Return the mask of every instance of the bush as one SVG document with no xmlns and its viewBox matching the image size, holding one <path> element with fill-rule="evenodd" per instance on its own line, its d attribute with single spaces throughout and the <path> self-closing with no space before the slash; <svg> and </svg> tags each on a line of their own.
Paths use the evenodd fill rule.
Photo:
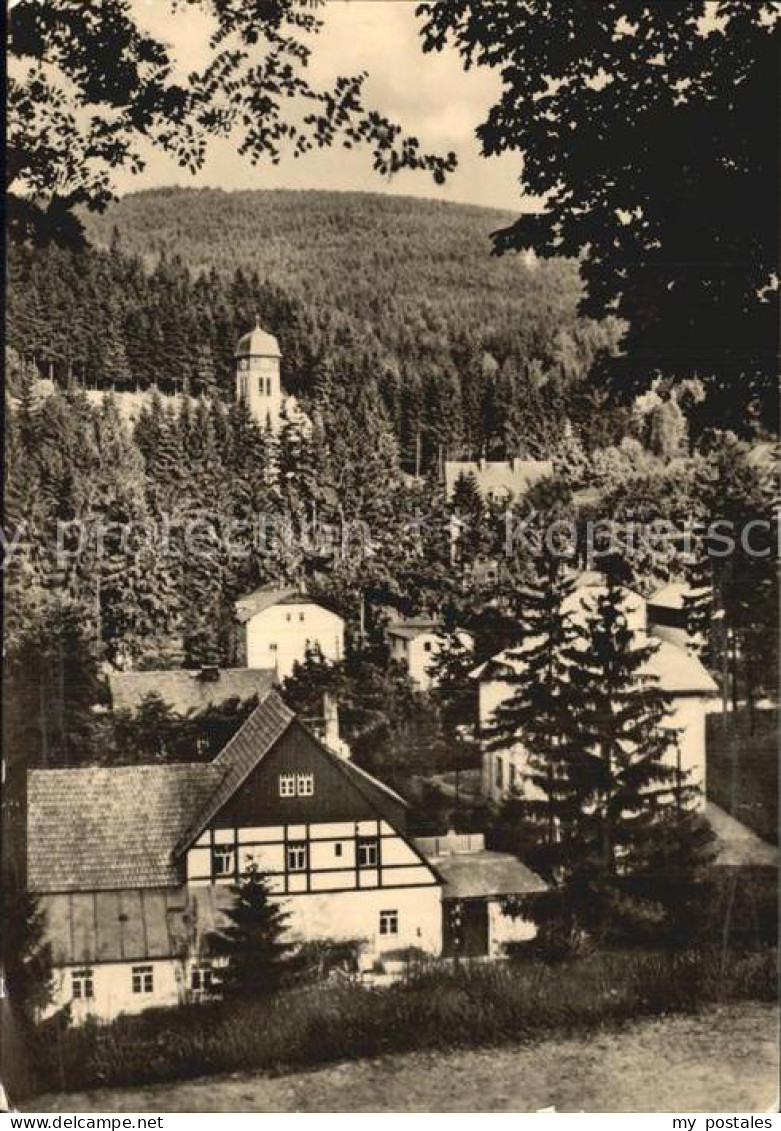
<svg viewBox="0 0 781 1131">
<path fill-rule="evenodd" d="M 521 964 L 476 964 L 453 971 L 441 966 L 382 991 L 357 985 L 322 986 L 286 993 L 265 1002 L 208 1003 L 120 1018 L 109 1026 L 92 1025 L 51 1036 L 40 1056 L 40 1085 L 57 1079 L 64 1091 L 105 1086 L 138 1085 L 214 1073 L 245 1070 L 274 1072 L 343 1059 L 372 1056 L 392 1051 L 495 1045 L 618 1025 L 643 1015 L 692 1010 L 703 1004 L 749 998 L 772 1002 L 776 996 L 776 954 L 770 949 L 745 955 L 696 951 L 678 953 L 602 952 L 554 968 L 534 960 Z"/>
</svg>

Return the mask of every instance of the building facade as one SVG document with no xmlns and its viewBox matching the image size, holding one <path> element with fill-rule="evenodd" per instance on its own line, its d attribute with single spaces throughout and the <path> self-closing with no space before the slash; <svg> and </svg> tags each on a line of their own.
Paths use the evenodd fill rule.
<svg viewBox="0 0 781 1131">
<path fill-rule="evenodd" d="M 238 657 L 248 668 L 273 670 L 280 681 L 290 676 L 296 663 L 303 663 L 310 651 L 317 650 L 326 662 L 336 663 L 344 657 L 345 622 L 340 615 L 293 587 L 285 588 L 270 587 L 259 589 L 236 602 L 235 613 L 239 630 Z"/>
<path fill-rule="evenodd" d="M 435 677 L 432 673 L 431 669 L 442 646 L 442 626 L 438 622 L 427 619 L 416 620 L 412 619 L 389 624 L 385 630 L 390 650 L 391 658 L 406 666 L 411 680 L 420 690 L 429 691 L 435 684 Z M 462 646 L 469 652 L 473 651 L 474 641 L 472 634 L 464 630 L 457 630 L 457 636 Z"/>
<path fill-rule="evenodd" d="M 232 890 L 250 864 L 259 865 L 289 916 L 288 930 L 291 941 L 334 939 L 355 941 L 369 957 L 409 948 L 434 955 L 442 948 L 441 879 L 406 834 L 407 805 L 400 796 L 313 737 L 272 689 L 213 762 L 33 771 L 28 780 L 28 887 L 40 900 L 52 949 L 55 978 L 55 1009 L 70 1005 L 76 1022 L 90 1015 L 106 1021 L 117 1014 L 193 1000 L 208 993 L 216 971 L 209 950 L 209 935 L 224 922 L 224 911 L 234 898 Z"/>
</svg>

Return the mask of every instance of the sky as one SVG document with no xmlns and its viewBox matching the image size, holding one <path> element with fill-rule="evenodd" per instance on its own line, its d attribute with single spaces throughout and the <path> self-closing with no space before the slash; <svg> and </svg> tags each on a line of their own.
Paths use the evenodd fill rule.
<svg viewBox="0 0 781 1131">
<path fill-rule="evenodd" d="M 498 76 L 485 68 L 464 72 L 455 51 L 425 55 L 421 48 L 415 9 L 417 0 L 328 0 L 321 14 L 325 27 L 314 41 L 309 73 L 313 82 L 325 85 L 337 75 L 368 71 L 364 99 L 419 139 L 424 151 L 457 154 L 460 165 L 444 186 L 436 186 L 429 173 L 404 171 L 389 181 L 372 170 L 369 150 L 345 151 L 339 146 L 299 158 L 285 157 L 277 167 L 265 162 L 253 167 L 228 141 L 213 142 L 203 169 L 194 176 L 180 169 L 174 160 L 150 148 L 144 152 L 148 165 L 139 176 L 124 171 L 116 180 L 119 193 L 166 185 L 214 186 L 229 189 L 309 188 L 390 192 L 511 209 L 533 206 L 531 201 L 523 202 L 518 181 L 522 160 L 516 154 L 487 159 L 481 156 L 474 131 L 499 93 Z M 169 5 L 159 0 L 132 0 L 141 24 L 174 46 L 183 73 L 204 63 L 211 23 L 197 8 L 171 16 Z"/>
</svg>

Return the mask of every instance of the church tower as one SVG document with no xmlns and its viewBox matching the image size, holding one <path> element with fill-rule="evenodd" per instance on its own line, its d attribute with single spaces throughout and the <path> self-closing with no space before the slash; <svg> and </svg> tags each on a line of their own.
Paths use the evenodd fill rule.
<svg viewBox="0 0 781 1131">
<path fill-rule="evenodd" d="M 239 340 L 234 355 L 236 370 L 236 400 L 245 402 L 257 423 L 264 428 L 268 426 L 275 431 L 279 428 L 283 399 L 280 375 L 281 352 L 276 338 L 262 329 L 257 319 L 255 328 Z"/>
</svg>

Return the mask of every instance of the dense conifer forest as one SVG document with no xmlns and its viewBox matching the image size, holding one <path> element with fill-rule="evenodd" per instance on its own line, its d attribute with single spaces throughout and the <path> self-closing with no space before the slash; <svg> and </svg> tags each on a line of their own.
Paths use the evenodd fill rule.
<svg viewBox="0 0 781 1131">
<path fill-rule="evenodd" d="M 428 466 L 445 447 L 452 456 L 545 455 L 567 412 L 591 427 L 593 396 L 582 384 L 598 354 L 617 348 L 621 327 L 610 317 L 600 324 L 576 315 L 581 286 L 576 262 L 490 256 L 490 233 L 509 217 L 474 207 L 362 194 L 170 190 L 139 193 L 122 199 L 103 216 L 88 218 L 92 251 L 13 250 L 9 270 L 9 332 L 12 388 L 22 361 L 35 361 L 37 370 L 63 384 L 131 389 L 157 385 L 165 391 L 216 392 L 229 401 L 233 395 L 232 353 L 237 339 L 259 317 L 280 339 L 285 389 L 306 401 L 323 381 L 364 389 L 367 397 L 384 406 L 407 470 Z"/>
<path fill-rule="evenodd" d="M 352 194 L 160 190 L 127 197 L 89 225 L 91 243 L 81 250 L 13 245 L 10 250 L 7 358 L 9 402 L 6 437 L 7 621 L 9 701 L 19 706 L 10 724 L 35 763 L 146 756 L 142 731 L 116 743 L 93 709 L 106 701 L 105 666 L 168 667 L 234 663 L 233 601 L 258 584 L 303 583 L 343 613 L 355 654 L 339 677 L 352 739 L 382 753 L 385 772 L 401 783 L 413 764 L 439 758 L 428 712 L 416 717 L 410 690 L 383 651 L 381 628 L 386 611 L 456 615 L 475 630 L 481 659 L 514 639 L 494 600 L 508 601 L 531 569 L 529 545 L 507 546 L 507 515 L 487 505 L 468 478 L 447 501 L 440 476 L 442 457 L 542 457 L 552 460 L 554 476 L 516 503 L 514 522 L 530 512 L 577 522 L 608 515 L 618 530 L 642 522 L 768 517 L 777 493 L 771 444 L 759 432 L 747 440 L 697 423 L 706 392 L 697 380 L 665 381 L 627 403 L 593 378 L 600 354 L 620 348 L 620 327 L 611 319 L 596 324 L 576 313 L 581 287 L 576 262 L 487 255 L 490 231 L 507 217 L 475 208 Z M 776 574 L 764 556 L 747 560 L 722 586 L 734 646 L 732 686 L 758 693 L 774 676 L 761 657 L 773 653 Z M 284 386 L 300 400 L 311 426 L 290 415 L 276 436 L 260 428 L 234 397 L 233 350 L 257 314 L 281 342 Z M 635 584 L 644 592 L 689 568 L 680 556 L 654 558 L 641 541 L 627 549 Z M 42 754 L 35 704 L 45 699 L 51 716 Z M 456 553 L 450 524 L 455 511 L 462 525 Z M 501 564 L 494 580 L 482 567 L 493 559 Z M 706 553 L 694 568 L 711 570 Z"/>
</svg>

